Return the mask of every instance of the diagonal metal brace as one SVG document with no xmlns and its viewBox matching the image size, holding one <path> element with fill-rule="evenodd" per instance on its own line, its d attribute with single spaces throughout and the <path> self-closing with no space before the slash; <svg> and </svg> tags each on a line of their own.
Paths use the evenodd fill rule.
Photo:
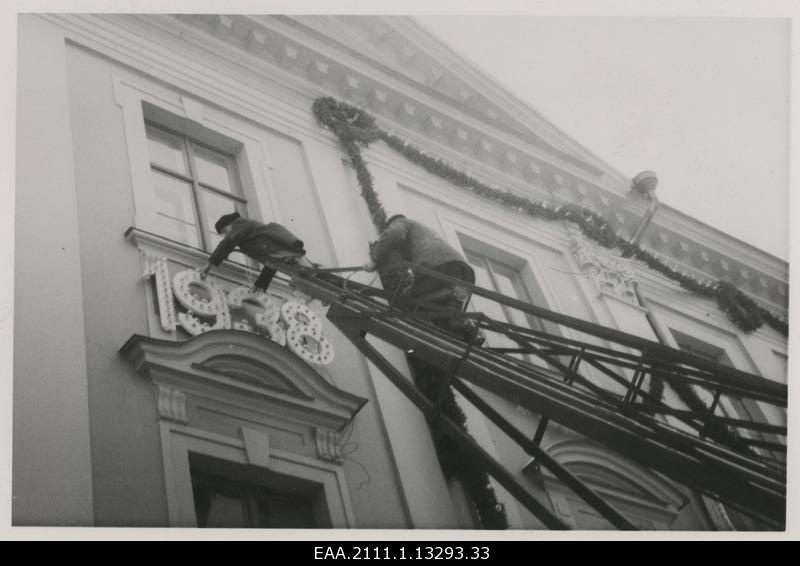
<svg viewBox="0 0 800 566">
<path fill-rule="evenodd" d="M 565 530 L 570 528 L 544 505 L 527 491 L 511 474 L 468 435 L 462 431 L 447 417 L 439 416 L 437 429 L 474 458 L 474 463 L 488 473 L 531 512 L 549 528 Z M 363 337 L 358 332 L 346 331 L 346 333 L 355 346 L 413 403 L 429 418 L 433 416 L 434 406 L 415 386 Z"/>
</svg>

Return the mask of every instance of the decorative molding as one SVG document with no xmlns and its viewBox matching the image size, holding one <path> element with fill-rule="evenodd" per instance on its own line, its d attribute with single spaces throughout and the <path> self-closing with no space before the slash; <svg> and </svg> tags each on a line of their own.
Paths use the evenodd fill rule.
<svg viewBox="0 0 800 566">
<path fill-rule="evenodd" d="M 387 105 L 388 95 L 386 91 L 378 88 L 374 88 L 371 92 L 368 101 L 371 107 L 376 108 L 382 108 Z"/>
<path fill-rule="evenodd" d="M 330 64 L 318 59 L 312 62 L 308 69 L 309 77 L 316 82 L 320 82 L 329 76 Z"/>
<path fill-rule="evenodd" d="M 568 439 L 555 442 L 544 449 L 555 460 L 589 485 L 600 494 L 654 513 L 668 523 L 675 519 L 683 508 L 690 502 L 689 498 L 676 484 L 620 455 L 609 459 L 608 448 L 584 439 Z M 548 491 L 554 487 L 559 491 L 560 482 L 545 467 L 542 471 Z"/>
<path fill-rule="evenodd" d="M 635 273 L 631 261 L 612 254 L 610 250 L 593 245 L 579 233 L 572 231 L 570 242 L 570 249 L 577 266 L 582 271 L 590 274 L 601 293 L 608 294 L 632 304 L 639 305 L 634 291 Z"/>
<path fill-rule="evenodd" d="M 120 354 L 131 363 L 136 371 L 163 386 L 183 390 L 197 390 L 214 391 L 216 395 L 224 397 L 228 403 L 244 406 L 256 405 L 261 410 L 314 427 L 339 430 L 351 421 L 367 400 L 342 390 L 329 383 L 301 359 L 283 347 L 258 335 L 234 330 L 217 330 L 204 333 L 181 342 L 134 335 L 121 347 Z M 272 372 L 275 377 L 292 384 L 291 391 L 274 387 L 274 380 L 265 378 L 264 371 Z M 223 357 L 229 359 L 237 371 L 220 370 L 220 365 L 213 362 Z M 176 411 L 167 414 L 181 416 Z"/>
<path fill-rule="evenodd" d="M 428 84 L 433 87 L 437 86 L 443 78 L 444 74 L 439 68 L 435 67 L 431 67 L 427 74 L 428 80 Z"/>
<path fill-rule="evenodd" d="M 456 127 L 452 129 L 450 136 L 450 140 L 452 145 L 462 149 L 469 147 L 470 132 L 465 129 L 460 127 Z"/>
<path fill-rule="evenodd" d="M 709 278 L 723 278 L 740 285 L 742 291 L 749 292 L 755 300 L 760 301 L 766 308 L 777 311 L 786 309 L 786 299 L 779 294 L 778 290 L 785 282 L 785 275 L 781 274 L 780 261 L 765 256 L 758 258 L 752 253 L 743 253 L 742 249 L 733 242 L 724 242 L 724 236 L 712 234 L 710 227 L 705 234 L 700 227 L 691 227 L 689 221 L 682 221 L 676 224 L 670 222 L 668 228 L 663 224 L 671 220 L 672 213 L 668 219 L 660 218 L 658 212 L 656 218 L 648 231 L 647 241 L 652 251 L 661 254 L 702 277 Z"/>
<path fill-rule="evenodd" d="M 400 55 L 400 59 L 401 65 L 405 66 L 411 63 L 417 54 L 417 51 L 407 45 L 402 48 Z"/>
<path fill-rule="evenodd" d="M 318 457 L 323 460 L 339 464 L 343 463 L 342 450 L 339 434 L 332 430 L 320 428 L 314 428 L 314 436 Z"/>
<path fill-rule="evenodd" d="M 246 456 L 249 464 L 269 469 L 270 467 L 270 441 L 269 437 L 266 433 L 248 428 L 242 426 L 241 433 Z"/>
<path fill-rule="evenodd" d="M 205 105 L 190 97 L 180 95 L 180 101 L 183 108 L 186 119 L 194 122 L 198 124 L 203 124 L 204 121 Z"/>
<path fill-rule="evenodd" d="M 425 130 L 430 136 L 442 134 L 443 130 L 443 120 L 437 116 L 433 115 L 429 115 L 424 121 L 424 126 Z"/>
<path fill-rule="evenodd" d="M 358 93 L 361 82 L 360 78 L 358 76 L 351 74 L 344 74 L 341 85 L 341 90 L 344 94 L 348 96 L 352 96 Z"/>
<path fill-rule="evenodd" d="M 560 160 L 573 156 L 549 154 L 505 134 L 502 128 L 509 125 L 509 115 L 524 128 L 531 128 L 530 116 L 519 116 L 517 111 L 508 113 L 515 103 L 504 96 L 493 104 L 485 95 L 487 84 L 476 86 L 465 78 L 475 71 L 461 65 L 443 68 L 438 83 L 453 91 L 449 101 L 430 97 L 432 89 L 422 80 L 414 90 L 413 76 L 406 76 L 401 80 L 368 54 L 344 54 L 330 61 L 329 76 L 341 76 L 345 73 L 368 78 L 370 85 L 379 86 L 392 101 L 381 106 L 375 97 L 370 97 L 369 104 L 385 118 L 394 119 L 396 110 L 404 101 L 415 104 L 416 117 L 411 126 L 425 136 L 429 127 L 427 118 L 434 112 L 442 122 L 441 132 L 449 132 L 457 127 L 468 133 L 469 139 L 487 135 L 495 149 L 494 154 L 482 154 L 481 159 L 468 161 L 478 167 L 499 167 L 507 174 L 535 183 L 541 181 L 530 172 L 527 164 L 535 160 L 544 161 L 561 173 L 569 173 L 587 184 L 590 194 L 602 201 L 614 194 L 613 209 L 625 208 L 633 222 L 639 217 L 630 199 L 625 197 L 616 172 L 608 172 L 601 178 L 599 169 L 590 174 Z M 315 56 L 326 61 L 344 47 L 337 44 L 337 37 L 321 34 L 303 35 L 288 17 L 224 16 L 233 19 L 232 30 L 222 39 L 215 36 L 214 29 L 220 25 L 214 16 L 200 15 L 139 17 L 106 16 L 102 17 L 48 16 L 50 21 L 76 29 L 85 35 L 100 24 L 114 50 L 129 49 L 134 36 L 128 30 L 133 27 L 140 43 L 143 37 L 151 38 L 160 33 L 166 41 L 150 41 L 156 45 L 181 42 L 196 49 L 214 50 L 219 56 L 231 59 L 235 48 L 248 55 L 236 61 L 237 68 L 251 70 L 261 77 L 269 60 L 252 56 L 249 38 L 263 37 L 275 47 L 291 41 L 303 47 L 295 49 L 295 64 L 284 61 L 286 71 L 296 78 L 311 80 L 309 68 Z M 663 222 L 676 227 L 675 232 L 700 245 L 683 260 L 708 275 L 711 266 L 702 254 L 712 252 L 708 259 L 712 260 L 722 252 L 712 251 L 730 249 L 737 259 L 730 265 L 734 274 L 745 265 L 767 280 L 766 286 L 750 278 L 744 285 L 768 308 L 786 308 L 786 289 L 780 287 L 785 281 L 786 263 L 662 205 L 650 231 L 661 229 Z M 356 32 L 361 33 L 371 25 L 381 28 L 381 47 L 399 53 L 418 32 L 410 22 L 372 17 L 341 19 Z M 428 56 L 428 52 L 412 41 L 417 52 L 412 63 L 421 76 L 442 66 Z M 474 115 L 463 115 L 454 103 L 459 88 L 476 91 L 470 105 Z M 502 159 L 495 159 L 507 151 L 520 152 L 519 167 L 507 169 Z M 473 153 L 475 148 L 463 143 L 455 136 L 451 141 L 459 153 Z M 542 131 L 558 140 L 560 135 L 555 128 L 542 122 Z M 475 121 L 479 113 L 488 124 L 498 124 L 498 129 L 482 127 Z M 127 39 L 119 43 L 108 33 L 113 28 Z M 488 114 L 488 108 L 499 108 L 500 117 L 494 120 Z M 147 27 L 151 33 L 148 37 L 140 34 Z M 673 254 L 656 246 L 655 252 Z M 616 184 L 610 189 L 604 186 L 610 182 Z M 448 136 L 436 136 L 445 141 Z M 301 89 L 300 82 L 294 88 Z"/>
<path fill-rule="evenodd" d="M 345 55 L 331 62 L 337 69 L 329 71 L 338 77 L 345 72 L 363 74 L 392 93 L 393 103 L 383 113 L 388 116 L 403 101 L 415 102 L 417 110 L 416 128 L 424 129 L 427 117 L 431 111 L 446 116 L 443 122 L 444 132 L 458 126 L 491 137 L 498 155 L 510 149 L 521 151 L 521 176 L 527 161 L 537 154 L 517 141 L 507 139 L 499 132 L 487 132 L 485 128 L 478 127 L 465 116 L 457 116 L 445 100 L 428 100 L 427 92 L 430 88 L 420 83 L 421 92 L 410 91 L 407 85 L 400 85 L 388 75 L 369 71 L 371 67 L 365 55 L 356 59 Z M 739 262 L 770 278 L 768 289 L 752 286 L 752 292 L 757 294 L 757 298 L 769 302 L 768 306 L 785 307 L 785 295 L 775 287 L 785 279 L 785 263 L 748 245 L 743 251 L 740 243 L 719 231 L 696 222 L 677 211 L 662 206 L 654 222 L 653 228 L 665 221 L 671 226 L 677 222 L 677 233 L 685 234 L 689 239 L 715 249 L 735 248 Z M 118 32 L 125 33 L 124 26 L 132 20 L 141 28 L 146 25 L 156 32 L 172 31 L 170 42 L 183 41 L 209 49 L 220 46 L 203 45 L 200 34 L 205 33 L 214 38 L 215 16 L 199 15 L 184 15 L 141 18 L 128 16 L 127 21 L 120 16 L 93 17 L 80 19 L 76 17 L 54 16 L 47 18 L 61 25 L 67 18 L 71 26 L 79 25 L 87 31 L 98 22 L 116 27 Z M 226 36 L 227 48 L 224 53 L 215 51 L 225 57 L 230 57 L 232 49 L 246 50 L 246 38 L 250 31 L 256 31 L 276 40 L 309 42 L 309 38 L 293 33 L 287 17 L 269 17 L 225 16 L 234 18 L 233 33 Z M 401 19 L 388 20 L 376 17 L 342 18 L 354 31 L 367 29 L 371 24 L 383 28 L 382 37 L 392 37 L 383 47 L 399 52 L 417 32 L 412 24 Z M 336 37 L 317 37 L 307 45 L 303 44 L 310 51 L 306 55 L 300 54 L 299 68 L 290 69 L 295 76 L 309 77 L 307 68 L 315 52 L 325 59 L 335 52 Z M 444 67 L 442 83 L 473 87 L 473 83 L 464 79 L 472 71 L 460 65 L 452 68 Z M 610 194 L 621 195 L 620 186 L 610 190 L 603 185 L 610 180 L 590 176 L 584 178 L 593 192 L 605 196 Z M 242 68 L 261 66 L 263 76 L 263 66 L 270 63 L 260 60 L 256 63 L 252 55 L 236 62 Z M 418 65 L 416 60 L 423 56 L 427 58 L 427 52 L 418 49 L 415 59 L 415 67 L 419 66 L 422 74 L 428 68 L 440 68 L 433 59 L 427 64 Z M 500 121 L 506 122 L 514 101 L 502 98 Z M 566 172 L 569 167 L 541 154 L 538 158 L 550 162 L 552 166 Z M 481 115 L 486 115 L 485 107 L 488 100 L 482 94 L 479 111 Z M 629 199 L 621 198 L 617 204 L 629 208 Z M 510 115 L 518 122 L 526 120 L 513 111 Z M 554 128 L 545 126 L 543 130 L 559 137 Z M 497 166 L 494 159 L 487 159 L 487 166 Z M 330 42 L 333 51 L 320 48 Z M 119 45 L 112 39 L 108 40 L 119 50 Z M 579 178 L 583 178 L 579 171 L 573 171 Z M 744 262 L 741 261 L 740 252 L 744 252 Z M 691 261 L 702 262 L 692 256 Z M 487 118 L 487 124 L 496 122 Z M 611 173 L 614 183 L 617 176 Z M 470 148 L 460 147 L 461 152 Z"/>
<path fill-rule="evenodd" d="M 249 51 L 257 56 L 262 54 L 266 49 L 266 33 L 253 29 L 248 32 L 245 40 L 245 44 L 248 50 Z"/>
<path fill-rule="evenodd" d="M 280 63 L 284 66 L 289 67 L 293 67 L 298 63 L 299 59 L 298 57 L 299 53 L 298 49 L 288 44 L 284 44 L 279 51 L 278 59 Z"/>
<path fill-rule="evenodd" d="M 161 418 L 185 424 L 188 423 L 186 407 L 186 396 L 184 391 L 163 385 L 156 385 L 157 407 L 158 413 Z"/>
<path fill-rule="evenodd" d="M 502 154 L 501 164 L 507 172 L 515 169 L 519 163 L 519 159 L 516 153 L 511 151 L 507 151 Z"/>
<path fill-rule="evenodd" d="M 214 17 L 213 32 L 216 37 L 224 40 L 231 32 L 233 25 L 233 18 L 225 15 L 218 15 Z"/>
<path fill-rule="evenodd" d="M 240 465 L 268 465 L 269 470 L 282 476 L 316 484 L 319 488 L 314 498 L 315 504 L 327 509 L 332 529 L 356 528 L 356 520 L 351 503 L 345 474 L 341 466 L 299 453 L 266 446 L 264 442 L 269 442 L 268 437 L 259 431 L 244 428 L 240 438 L 224 435 L 199 428 L 163 421 L 160 423 L 161 435 L 161 448 L 169 517 L 169 527 L 196 527 L 196 516 L 192 493 L 190 461 L 189 454 L 198 454 Z M 268 453 L 268 462 L 263 459 Z"/>
<path fill-rule="evenodd" d="M 602 173 L 597 167 L 558 148 L 560 142 L 548 142 L 520 126 L 515 113 L 500 110 L 484 95 L 479 93 L 463 79 L 451 71 L 426 71 L 427 63 L 434 64 L 429 55 L 409 46 L 396 29 L 379 24 L 380 45 L 391 50 L 389 56 L 408 72 L 403 74 L 363 57 L 361 53 L 348 53 L 356 56 L 356 61 L 346 56 L 333 59 L 337 75 L 349 75 L 380 83 L 391 90 L 398 103 L 408 102 L 420 106 L 420 115 L 423 119 L 438 106 L 457 103 L 449 120 L 471 130 L 473 135 L 486 135 L 487 125 L 497 131 L 490 134 L 494 144 L 505 149 L 515 148 L 522 144 L 533 144 L 530 148 L 541 158 L 558 161 L 558 166 L 596 178 Z M 296 35 L 297 26 L 286 27 L 283 21 L 289 18 L 235 16 L 236 27 L 258 30 L 285 43 L 278 56 L 281 66 L 296 75 L 304 76 L 310 59 L 317 55 L 330 57 L 336 48 L 348 50 L 345 45 L 323 47 L 318 41 L 337 43 L 334 37 L 316 37 L 317 41 L 307 43 L 308 37 Z M 249 49 L 248 42 L 236 38 L 240 33 L 219 37 L 215 32 L 215 25 L 206 15 L 183 15 L 177 20 L 189 27 L 204 31 L 239 48 Z M 427 84 L 429 75 L 437 86 L 456 85 L 452 92 L 443 92 L 441 88 L 432 88 Z M 425 89 L 423 99 L 409 94 L 408 86 Z M 393 41 L 382 41 L 391 34 Z M 553 130 L 551 135 L 559 135 Z M 445 100 L 440 99 L 445 93 Z"/>
<path fill-rule="evenodd" d="M 525 179 L 532 182 L 541 180 L 542 174 L 542 168 L 537 164 L 531 161 L 525 164 L 522 169 L 523 175 Z"/>
<path fill-rule="evenodd" d="M 397 110 L 398 118 L 401 119 L 404 123 L 408 124 L 412 122 L 416 116 L 416 106 L 409 102 L 402 102 L 398 107 L 398 112 Z"/>
</svg>

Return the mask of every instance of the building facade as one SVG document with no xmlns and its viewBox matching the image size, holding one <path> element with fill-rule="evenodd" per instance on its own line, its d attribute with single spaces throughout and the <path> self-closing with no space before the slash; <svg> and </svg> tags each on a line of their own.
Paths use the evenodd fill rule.
<svg viewBox="0 0 800 566">
<path fill-rule="evenodd" d="M 786 263 L 664 205 L 654 210 L 653 197 L 632 189 L 632 176 L 615 171 L 407 18 L 362 16 L 114 15 L 28 14 L 19 17 L 12 525 L 393 528 L 480 528 L 464 489 L 443 475 L 426 420 L 416 408 L 325 319 L 325 305 L 308 303 L 282 279 L 273 284 L 269 302 L 247 294 L 256 267 L 236 254 L 202 283 L 195 272 L 219 240 L 212 227 L 217 216 L 235 210 L 255 220 L 280 222 L 302 238 L 312 260 L 331 267 L 360 265 L 368 261 L 368 243 L 377 237 L 352 163 L 337 137 L 315 119 L 313 101 L 326 95 L 368 110 L 381 127 L 491 185 L 554 206 L 579 202 L 683 272 L 703 280 L 728 280 L 769 311 L 785 318 L 788 298 Z M 382 142 L 363 150 L 384 208 L 428 224 L 469 260 L 481 286 L 559 312 L 663 343 L 784 384 L 787 380 L 787 337 L 768 325 L 747 334 L 731 322 L 712 300 L 696 296 L 636 261 L 591 242 L 569 223 L 535 219 L 473 193 L 413 164 Z M 757 527 L 723 506 L 562 427 L 550 425 L 541 446 L 642 529 L 706 530 Z M 464 402 L 471 436 L 566 523 L 578 529 L 610 528 L 604 519 Z M 543 524 L 496 483 L 493 487 L 511 529 L 541 529 Z M 492 404 L 532 436 L 540 418 L 511 400 L 492 397 Z M 785 424 L 785 412 L 767 406 L 725 407 L 730 414 L 748 410 L 770 424 Z M 523 325 L 539 324 L 511 311 L 490 314 Z M 380 350 L 402 368 L 403 352 L 385 343 Z M 311 331 L 314 346 L 284 336 Z M 306 311 L 302 332 L 293 316 Z M 497 309 L 476 299 L 475 309 Z"/>
</svg>

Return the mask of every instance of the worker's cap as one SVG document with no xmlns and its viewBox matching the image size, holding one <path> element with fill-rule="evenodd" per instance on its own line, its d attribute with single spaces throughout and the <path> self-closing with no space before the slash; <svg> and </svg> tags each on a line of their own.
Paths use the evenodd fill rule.
<svg viewBox="0 0 800 566">
<path fill-rule="evenodd" d="M 238 212 L 234 212 L 221 216 L 215 224 L 215 229 L 219 235 L 223 228 L 242 216 Z"/>
<path fill-rule="evenodd" d="M 387 220 L 387 226 L 393 222 L 394 220 L 402 218 L 406 218 L 405 215 L 401 214 L 397 214 L 392 216 Z"/>
</svg>

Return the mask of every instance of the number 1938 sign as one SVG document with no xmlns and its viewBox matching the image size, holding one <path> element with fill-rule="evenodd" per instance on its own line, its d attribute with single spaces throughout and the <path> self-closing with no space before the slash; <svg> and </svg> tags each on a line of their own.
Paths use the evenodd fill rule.
<svg viewBox="0 0 800 566">
<path fill-rule="evenodd" d="M 325 365 L 330 364 L 334 357 L 333 347 L 323 331 L 321 318 L 307 305 L 295 299 L 280 300 L 263 293 L 257 293 L 245 287 L 239 287 L 228 292 L 210 279 L 201 279 L 198 270 L 185 269 L 170 277 L 166 258 L 149 258 L 145 265 L 144 277 L 155 276 L 157 298 L 159 306 L 162 328 L 171 332 L 179 326 L 192 335 L 198 335 L 211 330 L 232 329 L 254 332 L 289 349 L 308 363 Z M 177 310 L 175 300 L 182 308 Z"/>
</svg>

